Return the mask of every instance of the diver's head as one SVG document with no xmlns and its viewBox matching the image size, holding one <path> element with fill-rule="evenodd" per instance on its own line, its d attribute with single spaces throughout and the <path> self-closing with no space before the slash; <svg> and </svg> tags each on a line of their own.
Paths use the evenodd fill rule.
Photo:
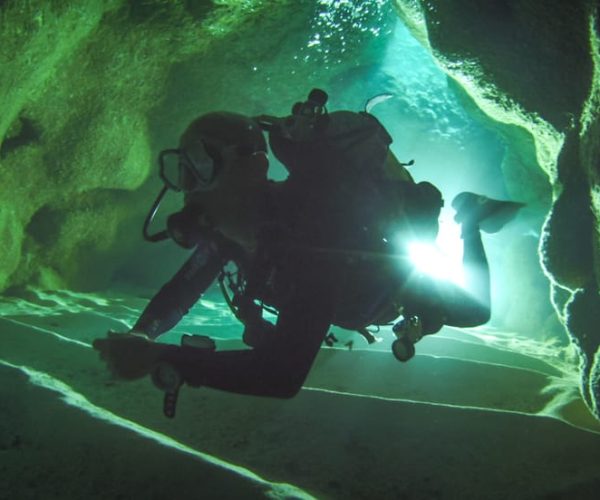
<svg viewBox="0 0 600 500">
<path fill-rule="evenodd" d="M 217 186 L 223 176 L 233 165 L 247 163 L 247 159 L 257 155 L 261 156 L 260 163 L 266 165 L 266 156 L 267 146 L 259 124 L 252 119 L 240 114 L 225 112 L 211 112 L 192 121 L 180 138 L 179 148 L 161 152 L 159 158 L 162 178 L 169 187 L 187 194 L 211 190 Z"/>
</svg>

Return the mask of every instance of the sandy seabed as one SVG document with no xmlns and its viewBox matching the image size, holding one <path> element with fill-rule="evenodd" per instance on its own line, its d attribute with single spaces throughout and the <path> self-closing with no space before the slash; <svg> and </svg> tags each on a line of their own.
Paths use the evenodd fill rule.
<svg viewBox="0 0 600 500">
<path fill-rule="evenodd" d="M 547 356 L 522 353 L 502 346 L 502 332 L 446 330 L 418 344 L 418 354 L 409 364 L 398 363 L 389 352 L 389 337 L 372 349 L 360 349 L 362 340 L 356 338 L 354 350 L 323 348 L 302 392 L 294 399 L 283 401 L 226 394 L 208 389 L 182 388 L 176 419 L 170 420 L 162 415 L 162 396 L 147 379 L 127 384 L 111 380 L 89 344 L 110 328 L 119 329 L 138 313 L 141 302 L 134 297 L 76 296 L 59 294 L 5 299 L 0 303 L 0 499 L 142 499 L 183 498 L 466 499 L 596 499 L 600 490 L 600 425 L 589 414 L 577 393 L 576 379 L 563 362 L 552 363 Z M 215 323 L 227 316 L 217 307 L 210 309 Z M 219 343 L 224 349 L 238 344 L 232 340 Z"/>
</svg>

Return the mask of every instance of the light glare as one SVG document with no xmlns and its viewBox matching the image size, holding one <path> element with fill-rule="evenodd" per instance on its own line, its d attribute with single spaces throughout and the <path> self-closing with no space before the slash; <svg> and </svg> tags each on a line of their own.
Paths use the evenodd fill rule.
<svg viewBox="0 0 600 500">
<path fill-rule="evenodd" d="M 437 279 L 451 281 L 462 286 L 464 285 L 464 275 L 462 261 L 462 253 L 463 249 L 462 240 L 460 236 L 460 226 L 454 222 L 451 216 L 443 211 L 440 217 L 440 229 L 435 244 L 420 242 L 413 242 L 408 245 L 408 249 L 409 257 L 418 271 L 431 276 Z"/>
</svg>

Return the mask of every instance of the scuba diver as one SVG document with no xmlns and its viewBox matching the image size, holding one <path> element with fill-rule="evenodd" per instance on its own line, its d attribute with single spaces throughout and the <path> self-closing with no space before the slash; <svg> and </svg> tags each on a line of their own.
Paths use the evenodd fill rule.
<svg viewBox="0 0 600 500">
<path fill-rule="evenodd" d="M 146 219 L 143 236 L 150 241 L 170 239 L 193 252 L 180 271 L 153 297 L 129 333 L 111 333 L 93 344 L 116 377 L 131 380 L 150 375 L 155 384 L 165 392 L 164 414 L 174 416 L 178 390 L 184 383 L 243 394 L 288 398 L 299 392 L 331 325 L 358 331 L 370 342 L 375 341 L 368 326 L 394 324 L 393 354 L 403 362 L 414 356 L 414 344 L 425 335 L 439 331 L 442 326 L 472 327 L 490 320 L 490 276 L 479 229 L 496 232 L 513 217 L 522 204 L 491 199 L 471 193 L 460 193 L 453 202 L 464 243 L 465 288 L 418 273 L 404 251 L 391 242 L 435 241 L 443 201 L 440 191 L 428 182 L 417 183 L 390 151 L 391 137 L 377 119 L 367 112 L 326 111 L 327 93 L 315 88 L 305 102 L 295 104 L 289 117 L 280 118 L 264 115 L 253 118 L 234 113 L 212 112 L 193 121 L 181 136 L 179 148 L 162 151 L 159 156 L 160 174 L 165 184 Z M 216 280 L 235 315 L 244 325 L 243 339 L 250 349 L 219 351 L 208 337 L 184 336 L 180 347 L 153 341 L 174 326 Z M 183 210 L 168 216 L 166 229 L 150 235 L 149 226 L 167 189 L 183 193 Z M 267 179 L 268 162 L 266 134 L 272 152 L 290 172 L 286 180 L 277 183 Z M 264 309 L 276 313 L 275 325 L 263 317 Z"/>
</svg>

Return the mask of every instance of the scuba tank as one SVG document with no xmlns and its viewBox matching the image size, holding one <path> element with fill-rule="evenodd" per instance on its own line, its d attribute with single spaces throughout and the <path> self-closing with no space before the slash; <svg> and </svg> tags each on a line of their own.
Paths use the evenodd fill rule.
<svg viewBox="0 0 600 500">
<path fill-rule="evenodd" d="M 332 171 L 337 175 L 341 167 L 346 174 L 381 168 L 385 162 L 392 139 L 385 129 L 375 117 L 365 112 L 337 111 L 328 114 L 326 107 L 328 96 L 323 90 L 313 89 L 309 94 L 306 101 L 294 104 L 291 115 L 284 118 L 258 117 L 258 121 L 268 132 L 269 144 L 273 153 L 292 175 L 306 175 L 317 174 L 321 177 Z"/>
</svg>

